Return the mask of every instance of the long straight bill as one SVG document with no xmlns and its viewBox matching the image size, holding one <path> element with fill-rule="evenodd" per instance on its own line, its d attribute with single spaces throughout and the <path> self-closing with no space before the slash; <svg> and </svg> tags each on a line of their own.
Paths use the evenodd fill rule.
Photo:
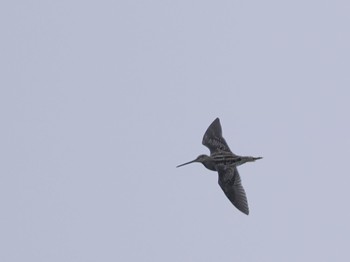
<svg viewBox="0 0 350 262">
<path fill-rule="evenodd" d="M 189 162 L 176 166 L 176 168 L 192 163 L 197 162 L 197 160 L 194 160 Z"/>
</svg>

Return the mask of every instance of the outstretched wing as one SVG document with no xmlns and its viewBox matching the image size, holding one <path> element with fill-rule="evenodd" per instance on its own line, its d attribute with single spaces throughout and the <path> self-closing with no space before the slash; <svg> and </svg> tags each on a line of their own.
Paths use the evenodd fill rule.
<svg viewBox="0 0 350 262">
<path fill-rule="evenodd" d="M 238 171 L 236 167 L 228 167 L 224 165 L 218 165 L 217 167 L 219 175 L 219 179 L 218 183 L 224 192 L 227 197 L 235 207 L 248 216 L 249 212 L 249 209 L 246 194 L 244 189 L 241 183 L 241 180 Z"/>
<path fill-rule="evenodd" d="M 231 152 L 231 151 L 225 140 L 222 136 L 222 130 L 219 118 L 216 118 L 208 128 L 205 133 L 203 137 L 202 144 L 207 147 L 208 147 L 212 155 L 215 152 L 220 151 Z"/>
</svg>

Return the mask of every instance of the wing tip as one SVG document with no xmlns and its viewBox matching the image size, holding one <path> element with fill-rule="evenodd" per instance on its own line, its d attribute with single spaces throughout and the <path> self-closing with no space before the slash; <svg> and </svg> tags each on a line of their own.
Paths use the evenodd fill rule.
<svg viewBox="0 0 350 262">
<path fill-rule="evenodd" d="M 217 118 L 212 122 L 214 123 L 219 122 L 220 124 L 220 120 L 219 117 L 215 117 Z"/>
<path fill-rule="evenodd" d="M 247 215 L 248 217 L 249 213 L 249 210 L 245 210 L 243 211 L 241 210 L 243 214 Z"/>
<path fill-rule="evenodd" d="M 247 203 L 244 205 L 240 205 L 237 203 L 235 203 L 234 206 L 240 211 L 244 214 L 246 215 L 250 215 L 249 214 L 250 211 Z"/>
</svg>

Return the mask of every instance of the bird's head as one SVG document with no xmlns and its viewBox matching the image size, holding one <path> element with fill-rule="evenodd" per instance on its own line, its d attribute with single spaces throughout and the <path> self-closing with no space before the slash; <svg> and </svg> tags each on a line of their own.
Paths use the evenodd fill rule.
<svg viewBox="0 0 350 262">
<path fill-rule="evenodd" d="M 178 167 L 180 167 L 188 164 L 197 162 L 202 163 L 203 163 L 207 160 L 211 158 L 210 157 L 204 154 L 203 154 L 201 155 L 200 155 L 195 159 L 191 161 L 177 166 Z"/>
</svg>

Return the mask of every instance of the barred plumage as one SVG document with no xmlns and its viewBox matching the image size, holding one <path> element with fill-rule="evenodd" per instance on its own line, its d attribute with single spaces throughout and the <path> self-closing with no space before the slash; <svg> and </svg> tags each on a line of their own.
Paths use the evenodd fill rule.
<svg viewBox="0 0 350 262">
<path fill-rule="evenodd" d="M 218 171 L 219 179 L 219 184 L 227 197 L 235 207 L 245 214 L 249 214 L 248 204 L 244 188 L 241 183 L 241 179 L 238 172 L 237 167 L 238 166 L 247 162 L 251 162 L 262 158 L 263 157 L 240 156 L 233 154 L 222 135 L 222 130 L 219 118 L 216 118 L 208 128 L 203 137 L 202 144 L 210 149 L 210 156 L 204 155 L 198 156 L 195 160 L 179 165 L 178 167 L 196 162 L 200 162 L 207 168 L 213 171 Z"/>
</svg>

